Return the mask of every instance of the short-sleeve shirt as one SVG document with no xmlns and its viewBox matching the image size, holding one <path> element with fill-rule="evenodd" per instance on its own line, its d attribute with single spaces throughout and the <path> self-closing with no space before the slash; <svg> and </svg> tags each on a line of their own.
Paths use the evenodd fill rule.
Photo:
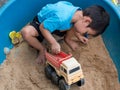
<svg viewBox="0 0 120 90">
<path fill-rule="evenodd" d="M 44 28 L 50 31 L 51 33 L 56 30 L 66 30 L 70 29 L 73 25 L 71 22 L 72 18 L 76 11 L 77 10 L 81 8 L 79 7 L 73 6 L 72 3 L 65 1 L 60 1 L 54 4 L 48 4 L 42 8 L 38 14 L 37 14 L 39 22 L 43 23 Z"/>
</svg>

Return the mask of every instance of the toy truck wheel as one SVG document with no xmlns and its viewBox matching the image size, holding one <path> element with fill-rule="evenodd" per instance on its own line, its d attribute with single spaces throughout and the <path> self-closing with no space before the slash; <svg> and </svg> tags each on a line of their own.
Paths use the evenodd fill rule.
<svg viewBox="0 0 120 90">
<path fill-rule="evenodd" d="M 59 78 L 56 73 L 57 72 L 52 72 L 51 79 L 52 83 L 56 84 L 57 86 L 59 83 Z"/>
<path fill-rule="evenodd" d="M 85 81 L 86 80 L 82 79 L 76 83 L 78 84 L 76 85 L 80 86 L 84 85 Z"/>
<path fill-rule="evenodd" d="M 70 86 L 66 84 L 65 80 L 61 79 L 59 82 L 59 90 L 69 90 L 70 88 Z"/>
<path fill-rule="evenodd" d="M 50 67 L 52 66 L 47 65 L 45 68 L 45 74 L 48 79 L 51 79 L 51 75 L 53 71 L 54 70 Z"/>
</svg>

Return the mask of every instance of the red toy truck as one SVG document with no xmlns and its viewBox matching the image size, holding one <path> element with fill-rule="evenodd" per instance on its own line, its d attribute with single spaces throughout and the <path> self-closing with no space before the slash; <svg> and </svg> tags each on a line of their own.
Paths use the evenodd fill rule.
<svg viewBox="0 0 120 90">
<path fill-rule="evenodd" d="M 47 58 L 46 63 L 45 70 L 45 74 L 48 79 L 51 79 L 52 83 L 57 84 L 55 85 L 59 85 L 59 89 L 62 90 L 69 90 L 71 85 L 75 83 L 79 86 L 85 85 L 84 84 L 84 77 L 80 63 L 78 63 L 76 59 L 74 57 L 73 58 L 71 54 L 67 54 L 63 52 L 61 52 L 58 54 L 51 54 L 47 52 L 46 53 L 46 60 Z"/>
</svg>

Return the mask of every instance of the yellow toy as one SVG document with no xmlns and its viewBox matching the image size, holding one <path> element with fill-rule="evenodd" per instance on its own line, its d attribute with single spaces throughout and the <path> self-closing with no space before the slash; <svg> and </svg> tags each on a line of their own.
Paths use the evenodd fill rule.
<svg viewBox="0 0 120 90">
<path fill-rule="evenodd" d="M 11 38 L 12 42 L 14 45 L 20 43 L 22 36 L 20 32 L 13 31 L 9 33 L 9 37 Z"/>
<path fill-rule="evenodd" d="M 118 5 L 118 0 L 112 0 L 112 2 L 116 5 Z"/>
</svg>

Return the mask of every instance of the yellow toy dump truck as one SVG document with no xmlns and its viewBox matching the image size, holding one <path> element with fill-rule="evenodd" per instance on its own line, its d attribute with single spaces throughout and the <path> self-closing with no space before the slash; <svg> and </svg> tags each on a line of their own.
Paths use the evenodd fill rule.
<svg viewBox="0 0 120 90">
<path fill-rule="evenodd" d="M 51 54 L 47 52 L 46 53 L 45 55 L 47 60 L 46 59 L 45 74 L 48 79 L 51 79 L 52 83 L 53 83 L 59 86 L 59 90 L 69 90 L 71 85 L 76 83 L 79 87 L 80 86 L 84 85 L 84 77 L 80 63 L 78 63 L 76 59 L 73 56 L 72 58 L 72 54 L 67 54 L 63 52 L 61 52 L 58 54 Z"/>
</svg>

